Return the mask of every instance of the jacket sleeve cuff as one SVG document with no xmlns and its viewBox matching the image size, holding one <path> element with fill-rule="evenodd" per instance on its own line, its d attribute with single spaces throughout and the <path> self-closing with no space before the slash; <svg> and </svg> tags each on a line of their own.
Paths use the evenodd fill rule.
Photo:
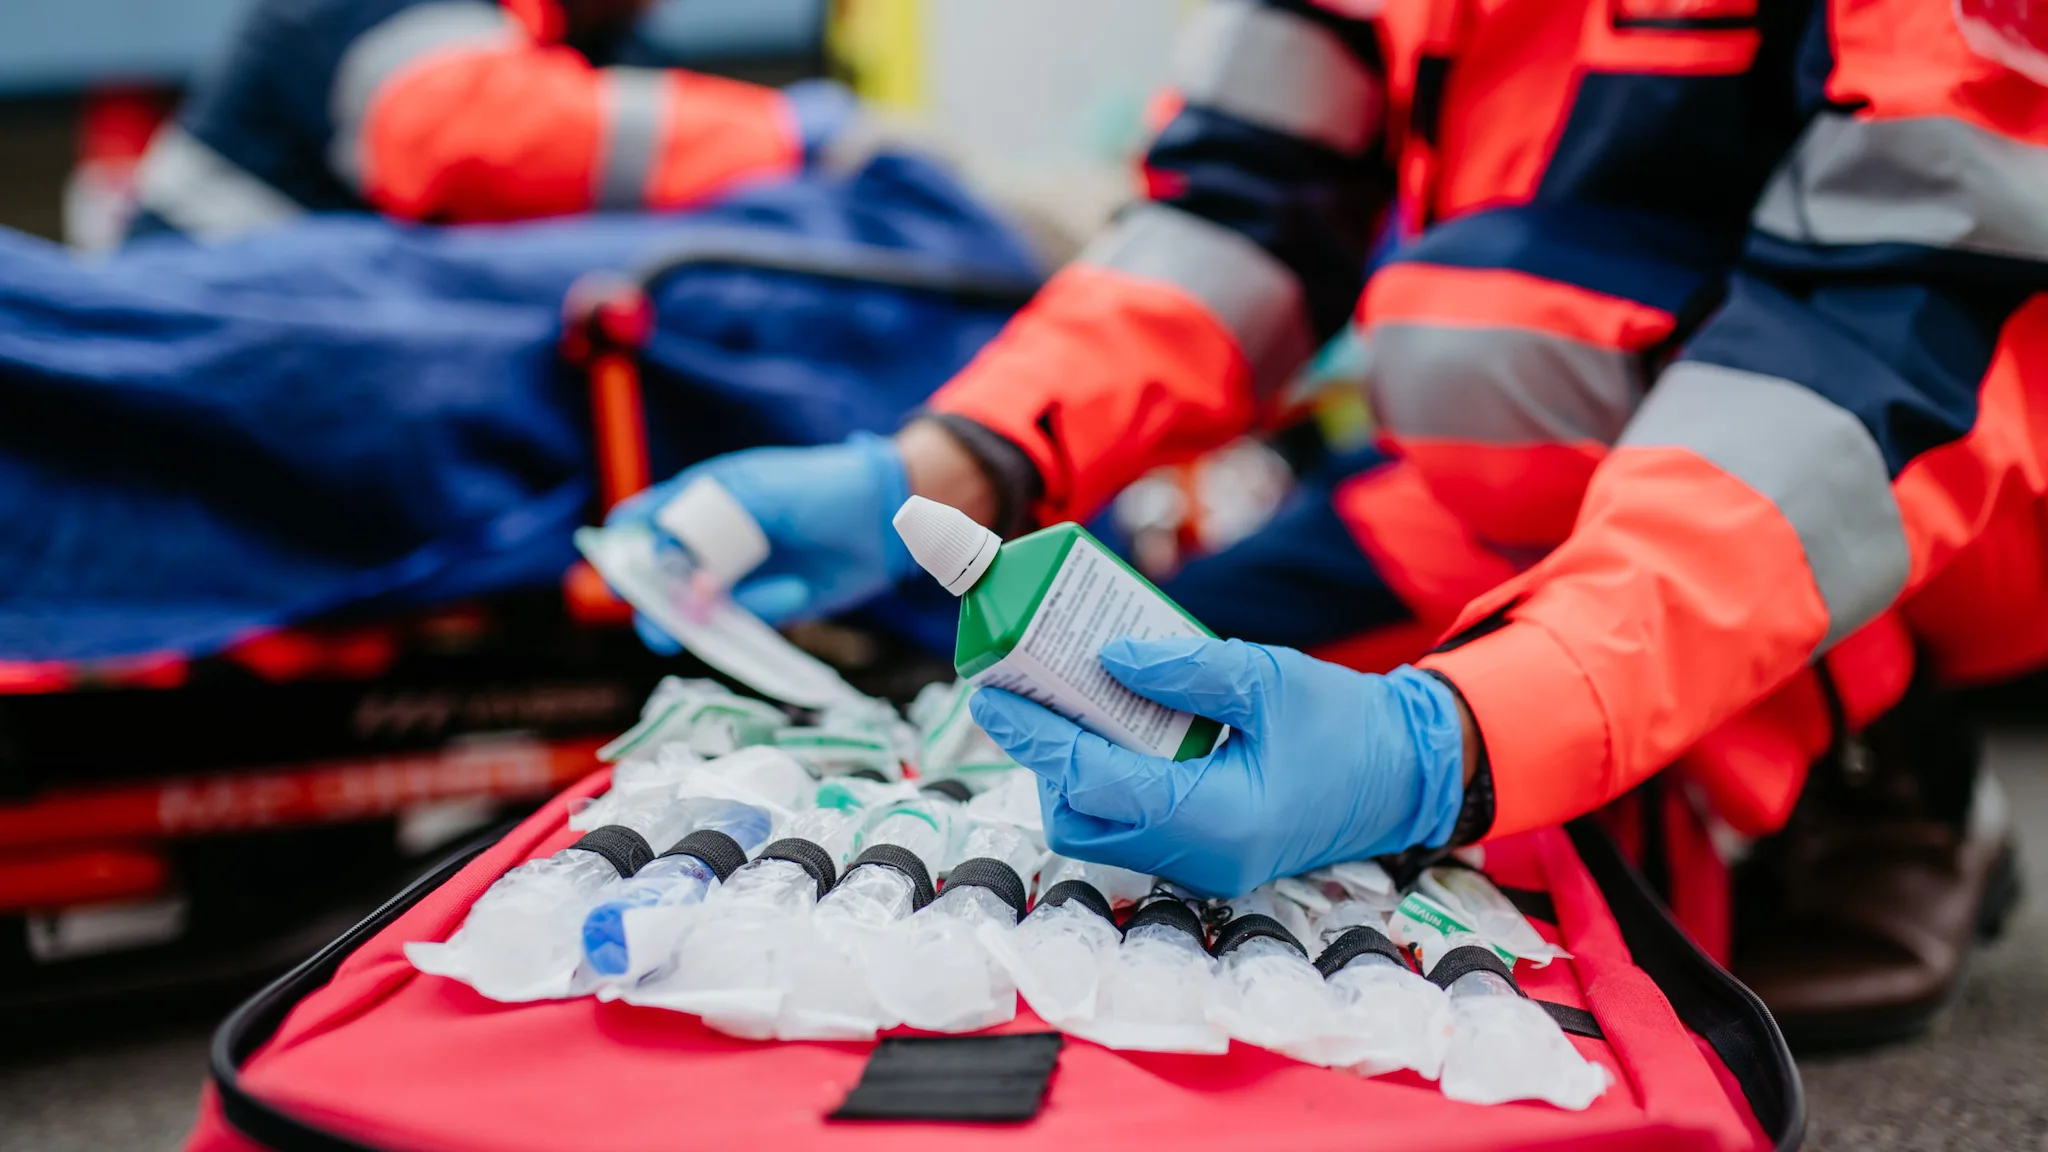
<svg viewBox="0 0 2048 1152">
<path fill-rule="evenodd" d="M 1553 635 L 1541 625 L 1522 619 L 1453 649 L 1426 656 L 1417 666 L 1448 679 L 1467 704 L 1478 728 L 1491 783 L 1493 814 L 1489 837 L 1561 823 L 1597 808 L 1607 801 L 1612 767 L 1604 710 L 1583 670 Z"/>
<path fill-rule="evenodd" d="M 955 413 L 921 409 L 912 418 L 930 420 L 946 430 L 976 461 L 993 486 L 997 501 L 997 519 L 994 528 L 1005 540 L 1036 527 L 1034 510 L 1042 497 L 1044 485 L 1037 466 L 1024 449 L 1000 433 L 968 417 Z"/>
<path fill-rule="evenodd" d="M 1495 808 L 1492 773 L 1483 733 L 1479 733 L 1475 751 L 1476 761 L 1469 780 L 1465 783 L 1462 801 L 1450 836 L 1444 847 L 1453 849 L 1484 840 L 1490 833 L 1495 816 Z M 1422 669 L 1424 673 L 1443 684 L 1469 712 L 1470 707 L 1455 683 L 1441 673 L 1430 669 Z"/>
</svg>

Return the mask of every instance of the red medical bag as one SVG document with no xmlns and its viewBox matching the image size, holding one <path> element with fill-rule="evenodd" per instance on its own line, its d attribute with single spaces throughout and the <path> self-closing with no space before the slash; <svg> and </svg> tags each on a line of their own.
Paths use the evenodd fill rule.
<svg viewBox="0 0 2048 1152">
<path fill-rule="evenodd" d="M 1796 1147 L 1804 1131 L 1803 1097 L 1792 1059 L 1762 1003 L 1689 941 L 1601 828 L 1590 820 L 1510 837 L 1485 846 L 1483 868 L 1572 959 L 1517 973 L 1527 994 L 1581 1021 L 1572 1043 L 1613 1074 L 1613 1086 L 1585 1112 L 1566 1112 L 1542 1104 L 1472 1105 L 1449 1101 L 1433 1085 L 1408 1073 L 1372 1078 L 1302 1064 L 1238 1043 L 1224 1057 L 1119 1052 L 1067 1037 L 1036 1117 L 1012 1125 L 828 1119 L 857 1082 L 876 1043 L 749 1042 L 711 1031 L 690 1015 L 587 998 L 517 1005 L 490 1002 L 462 984 L 417 973 L 401 954 L 405 941 L 446 939 L 487 886 L 516 863 L 561 849 L 577 837 L 564 825 L 572 801 L 606 787 L 600 772 L 556 799 L 504 838 L 459 853 L 309 961 L 240 1006 L 214 1036 L 211 1075 L 189 1152 L 392 1150 L 547 1152 L 566 1148 L 675 1149 L 1083 1149 L 1116 1147 L 1458 1150 L 1657 1148 L 1719 1152 Z M 1045 1031 L 1027 1008 L 1003 1032 Z"/>
</svg>

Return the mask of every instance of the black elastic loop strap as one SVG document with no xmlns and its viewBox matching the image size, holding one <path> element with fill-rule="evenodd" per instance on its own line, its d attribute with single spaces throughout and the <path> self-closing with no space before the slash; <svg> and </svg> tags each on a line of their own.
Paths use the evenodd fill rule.
<svg viewBox="0 0 2048 1152">
<path fill-rule="evenodd" d="M 895 869 L 911 880 L 913 887 L 913 911 L 919 910 L 930 904 L 937 895 L 928 869 L 921 859 L 905 848 L 892 844 L 876 844 L 864 850 L 847 869 L 846 876 L 862 866 L 879 866 Z"/>
<path fill-rule="evenodd" d="M 797 864 L 812 876 L 817 886 L 817 895 L 820 899 L 831 889 L 837 877 L 832 855 L 821 846 L 811 841 L 799 838 L 788 838 L 772 842 L 761 852 L 755 863 L 765 860 L 779 860 Z"/>
<path fill-rule="evenodd" d="M 1505 979 L 1519 994 L 1523 994 L 1507 965 L 1489 948 L 1477 945 L 1461 945 L 1445 953 L 1427 974 L 1427 979 L 1447 991 L 1457 979 L 1474 971 L 1491 971 Z"/>
<path fill-rule="evenodd" d="M 1605 1040 L 1605 1035 L 1596 1019 L 1590 1011 L 1540 999 L 1528 998 L 1547 1012 L 1561 1029 L 1568 1033 L 1599 1040 Z"/>
<path fill-rule="evenodd" d="M 1254 913 L 1236 917 L 1226 923 L 1218 930 L 1211 951 L 1213 955 L 1221 957 L 1254 939 L 1267 938 L 1278 940 L 1306 958 L 1306 951 L 1298 939 L 1273 917 Z"/>
<path fill-rule="evenodd" d="M 1027 902 L 1027 893 L 1022 879 L 1009 864 L 992 858 L 979 857 L 966 860 L 956 866 L 948 876 L 946 884 L 947 892 L 962 887 L 979 887 L 994 893 L 1011 908 L 1013 921 L 1023 916 Z"/>
<path fill-rule="evenodd" d="M 1358 926 L 1347 930 L 1328 946 L 1314 961 L 1316 968 L 1327 979 L 1343 969 L 1353 961 L 1365 955 L 1378 955 L 1386 957 L 1405 969 L 1412 970 L 1404 953 L 1386 934 L 1371 926 Z"/>
<path fill-rule="evenodd" d="M 919 791 L 927 794 L 944 797 L 964 804 L 973 798 L 973 792 L 961 781 L 952 777 L 933 781 L 920 786 Z"/>
<path fill-rule="evenodd" d="M 572 848 L 597 854 L 607 860 L 621 877 L 631 877 L 654 858 L 653 850 L 642 835 L 633 829 L 618 825 L 606 825 L 588 833 L 575 843 Z"/>
<path fill-rule="evenodd" d="M 872 768 L 858 768 L 845 773 L 847 777 L 860 779 L 878 783 L 888 783 L 887 779 L 879 770 Z"/>
<path fill-rule="evenodd" d="M 1056 906 L 1070 902 L 1075 903 L 1094 913 L 1114 926 L 1115 920 L 1112 906 L 1106 897 L 1093 885 L 1081 880 L 1074 879 L 1059 882 L 1040 896 L 1040 904 Z"/>
<path fill-rule="evenodd" d="M 729 835 L 714 829 L 700 829 L 692 832 L 663 854 L 664 857 L 682 855 L 692 856 L 709 866 L 721 883 L 747 862 L 744 849 Z"/>
<path fill-rule="evenodd" d="M 855 1087 L 829 1118 L 835 1120 L 921 1120 L 925 1121 L 1024 1122 L 1039 1113 L 1064 1039 L 1057 1032 L 952 1037 L 889 1037 L 882 1040 L 871 1054 Z"/>
<path fill-rule="evenodd" d="M 1134 929 L 1151 925 L 1161 925 L 1178 929 L 1193 938 L 1198 944 L 1203 942 L 1206 936 L 1200 921 L 1188 907 L 1178 899 L 1168 897 L 1155 900 L 1137 910 L 1125 924 L 1126 935 Z"/>
<path fill-rule="evenodd" d="M 1804 1089 L 1779 1028 L 1760 999 L 1698 948 L 1652 894 L 1641 874 L 1623 857 L 1609 834 L 1589 816 L 1569 822 L 1564 829 L 1605 900 L 1632 958 L 1662 992 L 1682 1022 L 1707 1042 L 1738 1082 L 1762 1130 L 1770 1136 L 1779 1152 L 1789 1152 L 1801 1144 L 1806 1128 Z"/>
</svg>

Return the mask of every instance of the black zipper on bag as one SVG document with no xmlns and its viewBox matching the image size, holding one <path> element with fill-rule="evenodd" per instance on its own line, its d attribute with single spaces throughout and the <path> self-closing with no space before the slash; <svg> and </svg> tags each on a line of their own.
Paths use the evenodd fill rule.
<svg viewBox="0 0 2048 1152">
<path fill-rule="evenodd" d="M 258 1100 L 239 1086 L 241 1064 L 273 1036 L 288 1014 L 307 996 L 329 982 L 342 962 L 357 948 L 454 877 L 465 866 L 509 833 L 519 822 L 510 820 L 483 832 L 447 855 L 436 865 L 321 950 L 244 1001 L 215 1029 L 209 1049 L 209 1068 L 226 1122 L 243 1136 L 275 1152 L 379 1152 L 383 1150 L 327 1132 Z"/>
<path fill-rule="evenodd" d="M 1803 1143 L 1806 1121 L 1803 1087 L 1790 1051 L 1768 1009 L 1756 995 L 1698 947 L 1671 916 L 1638 869 L 1625 858 L 1609 834 L 1589 816 L 1565 824 L 1567 834 L 1604 898 L 1636 965 L 1649 975 L 1685 1025 L 1706 1040 L 1735 1078 L 1760 1125 L 1778 1152 L 1791 1152 Z"/>
</svg>

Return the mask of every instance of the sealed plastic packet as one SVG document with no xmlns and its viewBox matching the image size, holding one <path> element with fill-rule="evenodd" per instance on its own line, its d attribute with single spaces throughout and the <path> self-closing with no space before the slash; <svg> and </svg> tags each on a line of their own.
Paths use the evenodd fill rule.
<svg viewBox="0 0 2048 1152">
<path fill-rule="evenodd" d="M 1217 965 L 1206 950 L 1201 922 L 1182 900 L 1165 894 L 1144 905 L 1126 922 L 1123 942 L 1101 969 L 1094 1014 L 1066 1026 L 1070 1032 L 1110 1048 L 1200 1054 L 1220 1054 L 1228 1050 L 1229 1034 L 1208 1017 L 1208 1006 Z"/>
<path fill-rule="evenodd" d="M 1473 1103 L 1493 1104 L 1519 1100 L 1539 1100 L 1563 1109 L 1580 1110 L 1590 1106 L 1607 1088 L 1611 1079 L 1605 1067 L 1584 1058 L 1542 1006 L 1524 997 L 1495 951 L 1463 943 L 1442 954 L 1431 967 L 1432 981 L 1449 987 L 1450 1027 L 1439 1086 L 1447 1098 Z"/>
<path fill-rule="evenodd" d="M 921 775 L 930 778 L 952 776 L 964 779 L 979 793 L 987 787 L 986 778 L 1018 769 L 1016 764 L 975 724 L 967 705 L 975 688 L 963 679 L 948 684 L 936 683 L 925 687 L 911 705 L 908 715 L 921 734 L 917 761 Z"/>
<path fill-rule="evenodd" d="M 769 746 L 751 746 L 711 760 L 702 759 L 681 745 L 667 745 L 650 761 L 630 761 L 614 769 L 614 787 L 570 815 L 569 827 L 582 831 L 612 822 L 614 813 L 646 796 L 721 798 L 764 805 L 781 821 L 807 805 L 815 782 L 806 768 L 794 758 Z"/>
<path fill-rule="evenodd" d="M 871 938 L 929 905 L 936 897 L 929 867 L 912 848 L 891 838 L 901 827 L 891 827 L 864 849 L 803 925 L 802 942 L 790 952 L 781 979 L 782 1002 L 774 1023 L 774 1036 L 786 1040 L 860 1040 L 899 1022 L 872 994 L 862 958 Z"/>
<path fill-rule="evenodd" d="M 1410 891 L 1397 905 L 1390 920 L 1389 935 L 1399 944 L 1416 949 L 1425 972 L 1433 969 L 1442 956 L 1453 948 L 1465 945 L 1475 945 L 1493 951 L 1504 964 L 1511 966 L 1516 959 L 1513 953 L 1479 935 L 1475 927 L 1461 918 L 1461 914 L 1420 891 Z"/>
<path fill-rule="evenodd" d="M 787 727 L 773 735 L 774 746 L 799 759 L 820 776 L 869 771 L 891 780 L 902 777 L 901 757 L 888 735 L 844 727 Z"/>
<path fill-rule="evenodd" d="M 1072 877 L 1042 886 L 1038 903 L 1013 930 L 986 923 L 978 929 L 978 938 L 988 953 L 1008 974 L 1025 1001 L 1048 1024 L 1068 1031 L 1095 1016 L 1100 982 L 1106 967 L 1115 959 L 1121 938 L 1108 897 L 1086 881 Z"/>
<path fill-rule="evenodd" d="M 1037 775 L 1017 766 L 1000 772 L 988 772 L 971 782 L 981 788 L 966 805 L 969 819 L 983 823 L 1004 824 L 1015 828 L 1043 849 L 1045 845 Z"/>
<path fill-rule="evenodd" d="M 907 1025 L 929 1031 L 962 1032 L 999 1025 L 1015 1017 L 1016 983 L 984 947 L 979 933 L 985 928 L 1008 930 L 1024 915 L 1030 882 L 1037 871 L 1042 851 L 1015 829 L 1004 825 L 977 825 L 970 830 L 962 849 L 963 860 L 949 869 L 945 889 L 930 905 L 884 932 L 866 938 L 861 954 L 872 994 L 885 1011 Z"/>
<path fill-rule="evenodd" d="M 653 844 L 674 845 L 688 829 L 695 812 L 668 796 L 647 795 L 615 813 L 614 821 L 551 856 L 526 862 L 506 873 L 479 897 L 458 929 L 444 942 L 412 942 L 404 947 L 408 960 L 421 972 L 461 980 L 489 998 L 511 1003 L 577 995 L 576 979 L 581 959 L 580 924 L 601 893 L 620 877 L 631 877 L 655 857 Z"/>
<path fill-rule="evenodd" d="M 1508 898 L 1484 875 L 1467 867 L 1441 866 L 1428 869 L 1418 880 L 1418 890 L 1452 911 L 1453 915 L 1471 926 L 1476 933 L 1518 959 L 1543 967 L 1554 959 L 1569 959 L 1568 951 L 1546 942 Z"/>
<path fill-rule="evenodd" d="M 1413 970 L 1406 955 L 1384 932 L 1385 921 L 1362 901 L 1338 902 L 1317 924 L 1326 942 L 1315 962 L 1337 1004 L 1330 1031 L 1337 1038 L 1322 1060 L 1368 1077 L 1407 1068 L 1430 1080 L 1438 1077 L 1449 1036 L 1449 1006 L 1445 992 Z"/>
<path fill-rule="evenodd" d="M 656 533 L 645 525 L 621 524 L 598 528 L 581 528 L 574 535 L 576 546 L 612 589 L 708 665 L 767 696 L 802 708 L 821 708 L 862 696 L 828 665 L 796 647 L 774 629 L 720 592 L 706 593 L 695 579 L 688 558 L 659 555 Z"/>
<path fill-rule="evenodd" d="M 1210 1020 L 1225 1030 L 1232 1038 L 1316 1064 L 1351 1064 L 1365 1056 L 1348 1053 L 1335 1027 L 1346 1020 L 1337 1010 L 1337 999 L 1299 941 L 1309 925 L 1300 909 L 1264 888 L 1227 903 L 1233 917 L 1218 930 L 1212 951 L 1218 961 L 1218 978 L 1211 983 L 1207 1011 Z"/>
<path fill-rule="evenodd" d="M 668 744 L 681 744 L 700 756 L 710 759 L 741 747 L 769 742 L 776 732 L 788 724 L 788 717 L 776 706 L 735 694 L 714 681 L 666 677 L 651 696 L 639 722 L 599 750 L 598 757 L 609 764 L 649 756 Z"/>
<path fill-rule="evenodd" d="M 820 897 L 832 887 L 838 873 L 825 850 L 808 841 L 788 837 L 767 846 L 755 860 L 735 871 L 703 900 L 668 958 L 636 983 L 602 989 L 599 997 L 698 1014 L 710 1027 L 753 1040 L 772 1037 L 784 996 L 784 979 L 809 938 L 801 929 Z"/>
</svg>

